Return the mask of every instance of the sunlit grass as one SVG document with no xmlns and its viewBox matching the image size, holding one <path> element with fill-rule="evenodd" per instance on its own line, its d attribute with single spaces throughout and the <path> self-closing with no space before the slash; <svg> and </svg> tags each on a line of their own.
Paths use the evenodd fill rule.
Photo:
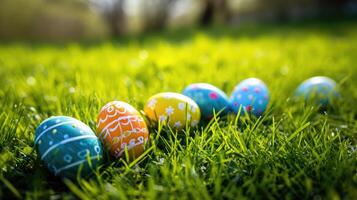
<svg viewBox="0 0 357 200">
<path fill-rule="evenodd" d="M 130 38 L 87 44 L 69 44 L 61 45 L 14 43 L 0 45 L 0 197 L 20 197 L 39 198 L 76 196 L 82 198 L 131 198 L 156 199 L 181 198 L 186 199 L 233 198 L 243 197 L 252 198 L 357 198 L 356 156 L 357 110 L 357 26 L 351 22 L 334 22 L 293 25 L 255 26 L 240 29 L 219 27 L 169 33 L 152 33 L 137 40 Z M 141 110 L 148 97 L 156 93 L 168 91 L 179 92 L 189 83 L 206 82 L 216 85 L 229 94 L 237 82 L 253 76 L 264 80 L 270 89 L 271 99 L 267 115 L 259 119 L 215 119 L 206 126 L 184 133 L 173 133 L 160 129 L 151 129 L 151 146 L 144 157 L 131 164 L 123 160 L 117 161 L 109 159 L 93 179 L 76 183 L 61 180 L 52 176 L 42 164 L 33 148 L 33 141 L 35 129 L 41 121 L 52 115 L 68 115 L 79 119 L 95 129 L 95 121 L 101 106 L 112 100 L 126 101 Z M 290 98 L 298 84 L 305 79 L 317 75 L 328 76 L 336 80 L 341 88 L 342 98 L 335 107 L 324 114 L 313 108 L 294 101 Z"/>
</svg>

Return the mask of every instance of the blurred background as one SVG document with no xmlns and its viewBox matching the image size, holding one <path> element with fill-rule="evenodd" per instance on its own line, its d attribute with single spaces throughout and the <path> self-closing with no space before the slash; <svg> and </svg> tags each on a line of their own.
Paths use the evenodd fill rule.
<svg viewBox="0 0 357 200">
<path fill-rule="evenodd" d="M 0 40 L 32 40 L 55 41 L 82 40 L 94 40 L 125 35 L 141 34 L 151 30 L 170 29 L 181 29 L 198 26 L 227 24 L 236 26 L 247 23 L 259 23 L 289 21 L 299 21 L 309 19 L 327 19 L 331 17 L 353 17 L 357 15 L 357 0 L 0 0 Z"/>
</svg>

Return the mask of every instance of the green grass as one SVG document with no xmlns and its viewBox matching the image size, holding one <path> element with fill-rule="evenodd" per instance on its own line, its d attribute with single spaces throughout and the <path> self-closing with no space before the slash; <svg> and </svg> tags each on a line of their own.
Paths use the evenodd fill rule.
<svg viewBox="0 0 357 200">
<path fill-rule="evenodd" d="M 330 23 L 317 22 L 294 25 L 247 26 L 239 29 L 219 27 L 176 32 L 151 33 L 145 36 L 92 43 L 67 44 L 3 43 L 0 47 L 0 197 L 51 199 L 79 197 L 84 199 L 105 198 L 133 199 L 235 199 L 239 198 L 258 199 L 339 199 L 357 199 L 357 139 L 357 24 L 346 21 Z M 100 108 L 107 102 L 113 100 L 127 101 L 140 110 L 151 95 L 165 91 L 181 92 L 187 84 L 197 82 L 209 82 L 219 87 L 229 94 L 237 82 L 253 76 L 264 80 L 270 89 L 271 101 L 266 115 L 259 119 L 216 119 L 200 129 L 177 134 L 151 128 L 151 146 L 143 158 L 132 163 L 109 158 L 92 180 L 81 180 L 77 183 L 62 180 L 51 175 L 39 159 L 33 143 L 35 129 L 41 121 L 52 115 L 68 115 L 79 119 L 95 129 L 95 121 Z M 317 75 L 329 76 L 337 81 L 341 89 L 342 99 L 325 113 L 318 112 L 316 108 L 294 101 L 291 97 L 298 84 L 305 79 Z"/>
</svg>

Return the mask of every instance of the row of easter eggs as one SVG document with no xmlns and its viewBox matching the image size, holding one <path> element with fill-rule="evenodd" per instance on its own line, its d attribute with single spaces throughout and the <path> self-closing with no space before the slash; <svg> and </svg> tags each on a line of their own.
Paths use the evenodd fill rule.
<svg viewBox="0 0 357 200">
<path fill-rule="evenodd" d="M 220 89 L 210 84 L 204 83 L 200 83 L 192 84 L 185 88 L 182 94 L 172 93 L 160 93 L 151 97 L 148 101 L 144 109 L 147 116 L 152 120 L 167 123 L 172 127 L 179 129 L 185 126 L 185 122 L 189 122 L 193 127 L 197 124 L 199 120 L 210 120 L 215 115 L 225 115 L 231 112 L 235 114 L 239 112 L 243 114 L 252 114 L 258 117 L 264 113 L 268 105 L 270 96 L 268 88 L 263 81 L 255 78 L 249 78 L 239 83 L 234 89 L 230 97 L 229 97 Z M 313 77 L 302 83 L 297 89 L 295 93 L 297 97 L 302 97 L 307 101 L 312 99 L 322 106 L 326 106 L 339 95 L 335 81 L 326 77 Z"/>
<path fill-rule="evenodd" d="M 35 139 L 35 144 L 41 158 L 51 172 L 58 176 L 74 179 L 78 176 L 83 177 L 89 176 L 102 160 L 103 155 L 102 144 L 106 147 L 113 156 L 120 158 L 127 152 L 131 159 L 139 157 L 144 151 L 145 144 L 148 140 L 149 136 L 149 132 L 145 120 L 135 108 L 126 103 L 118 101 L 113 101 L 105 105 L 100 111 L 96 125 L 97 129 L 95 133 L 86 125 L 78 120 L 70 117 L 60 116 L 52 117 L 42 122 L 36 130 Z M 268 104 L 269 98 L 269 94 L 268 89 L 262 81 L 254 78 L 250 78 L 245 80 L 236 86 L 230 98 L 221 90 L 209 84 L 193 84 L 187 87 L 182 94 L 174 93 L 160 93 L 153 96 L 148 100 L 144 108 L 144 111 L 149 119 L 157 123 L 161 123 L 177 129 L 181 129 L 187 126 L 196 126 L 201 119 L 211 119 L 216 112 L 222 115 L 232 111 L 236 113 L 243 107 L 245 113 L 251 113 L 257 116 L 261 115 L 265 110 Z M 323 77 L 315 77 L 306 81 L 299 86 L 296 93 L 303 96 L 307 99 L 313 96 L 318 96 L 321 104 L 327 104 L 332 93 L 334 97 L 338 95 L 335 82 L 329 78 Z"/>
</svg>

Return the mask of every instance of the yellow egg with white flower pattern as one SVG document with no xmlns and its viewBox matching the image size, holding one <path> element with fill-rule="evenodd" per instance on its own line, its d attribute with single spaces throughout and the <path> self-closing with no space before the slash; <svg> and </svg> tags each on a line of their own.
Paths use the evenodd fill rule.
<svg viewBox="0 0 357 200">
<path fill-rule="evenodd" d="M 179 130 L 185 128 L 186 124 L 192 127 L 196 126 L 200 119 L 200 110 L 197 104 L 190 98 L 178 93 L 167 92 L 163 93 L 159 93 L 149 98 L 144 108 L 144 111 L 150 120 L 158 123 L 159 122 L 163 124 Z"/>
</svg>

